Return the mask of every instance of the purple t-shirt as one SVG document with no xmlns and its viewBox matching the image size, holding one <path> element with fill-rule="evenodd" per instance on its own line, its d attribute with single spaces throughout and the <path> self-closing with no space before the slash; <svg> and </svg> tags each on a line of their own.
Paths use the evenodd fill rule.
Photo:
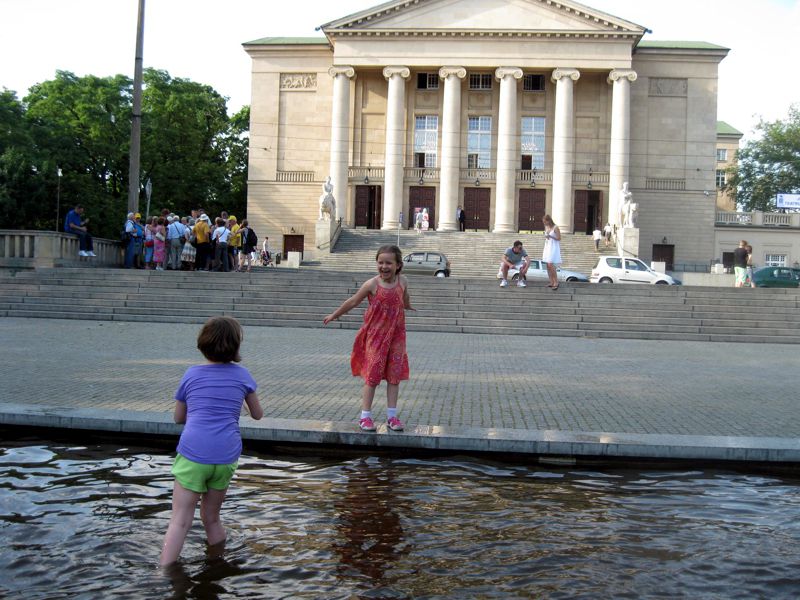
<svg viewBox="0 0 800 600">
<path fill-rule="evenodd" d="M 237 461 L 241 453 L 242 445 L 238 421 L 245 396 L 257 390 L 257 384 L 246 368 L 235 363 L 193 365 L 185 373 L 175 394 L 175 399 L 187 404 L 187 420 L 176 451 L 188 459 L 201 464 L 229 464 Z"/>
</svg>

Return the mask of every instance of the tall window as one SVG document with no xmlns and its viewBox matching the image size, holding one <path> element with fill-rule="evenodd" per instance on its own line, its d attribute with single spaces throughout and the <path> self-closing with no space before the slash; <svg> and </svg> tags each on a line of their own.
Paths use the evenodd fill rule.
<svg viewBox="0 0 800 600">
<path fill-rule="evenodd" d="M 722 169 L 716 169 L 716 188 L 723 188 L 726 184 L 726 171 Z"/>
<path fill-rule="evenodd" d="M 727 161 L 727 149 L 718 148 L 716 151 L 717 159 L 718 162 Z"/>
<path fill-rule="evenodd" d="M 439 88 L 439 75 L 435 73 L 417 73 L 417 89 L 426 89 L 433 90 Z"/>
<path fill-rule="evenodd" d="M 523 76 L 523 91 L 540 92 L 545 90 L 545 79 L 543 75 L 537 75 L 529 74 Z"/>
<path fill-rule="evenodd" d="M 492 74 L 470 73 L 469 76 L 469 90 L 492 90 Z"/>
<path fill-rule="evenodd" d="M 433 168 L 437 166 L 438 116 L 432 115 L 418 115 L 415 120 L 414 157 L 414 163 L 415 167 L 429 167 Z"/>
<path fill-rule="evenodd" d="M 490 168 L 491 164 L 491 142 L 492 118 L 489 116 L 479 116 L 477 117 L 469 117 L 468 124 L 468 139 L 467 144 L 468 168 Z"/>
<path fill-rule="evenodd" d="M 543 169 L 545 164 L 545 117 L 522 117 L 521 128 L 521 169 L 525 170 L 536 169 Z"/>
</svg>

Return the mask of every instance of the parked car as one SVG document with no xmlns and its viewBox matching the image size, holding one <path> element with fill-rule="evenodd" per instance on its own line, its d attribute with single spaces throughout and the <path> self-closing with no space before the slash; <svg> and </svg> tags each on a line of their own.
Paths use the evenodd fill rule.
<svg viewBox="0 0 800 600">
<path fill-rule="evenodd" d="M 671 285 L 681 285 L 681 281 L 663 273 L 656 272 L 639 259 L 616 256 L 601 256 L 590 276 L 590 281 L 594 283 L 637 283 Z"/>
<path fill-rule="evenodd" d="M 753 273 L 753 281 L 757 287 L 782 287 L 795 288 L 800 287 L 800 269 L 795 268 L 768 266 L 756 269 Z"/>
<path fill-rule="evenodd" d="M 407 274 L 414 274 L 433 275 L 437 277 L 450 277 L 450 263 L 444 254 L 437 252 L 412 252 L 403 258 L 403 264 L 402 273 Z"/>
<path fill-rule="evenodd" d="M 530 261 L 529 267 L 526 275 L 526 279 L 548 280 L 549 278 L 546 269 L 546 263 L 535 259 Z M 589 278 L 581 273 L 565 269 L 557 268 L 558 280 L 564 282 L 588 282 Z M 508 278 L 512 281 L 517 281 L 519 277 L 519 273 L 517 269 L 511 268 L 508 273 Z M 498 270 L 497 279 L 502 278 L 502 271 Z"/>
</svg>

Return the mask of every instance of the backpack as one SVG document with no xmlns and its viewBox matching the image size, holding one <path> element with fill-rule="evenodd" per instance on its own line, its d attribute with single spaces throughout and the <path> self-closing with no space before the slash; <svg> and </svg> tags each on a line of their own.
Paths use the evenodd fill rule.
<svg viewBox="0 0 800 600">
<path fill-rule="evenodd" d="M 258 238 L 253 229 L 249 227 L 246 238 L 246 244 L 251 247 L 256 247 L 258 242 Z"/>
<path fill-rule="evenodd" d="M 126 222 L 125 227 L 124 225 L 120 234 L 120 241 L 123 245 L 127 245 L 130 241 L 132 238 L 131 234 L 126 231 L 127 221 Z"/>
</svg>

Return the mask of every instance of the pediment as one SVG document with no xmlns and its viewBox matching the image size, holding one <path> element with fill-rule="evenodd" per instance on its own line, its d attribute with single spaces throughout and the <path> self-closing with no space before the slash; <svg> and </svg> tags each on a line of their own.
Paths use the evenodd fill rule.
<svg viewBox="0 0 800 600">
<path fill-rule="evenodd" d="M 427 33 L 466 32 L 495 33 L 499 34 L 522 33 L 578 35 L 624 34 L 642 36 L 646 28 L 577 3 L 568 1 L 539 0 L 395 0 L 321 26 L 326 35 L 372 35 L 391 32 L 405 34 L 416 32 L 423 35 Z"/>
</svg>

